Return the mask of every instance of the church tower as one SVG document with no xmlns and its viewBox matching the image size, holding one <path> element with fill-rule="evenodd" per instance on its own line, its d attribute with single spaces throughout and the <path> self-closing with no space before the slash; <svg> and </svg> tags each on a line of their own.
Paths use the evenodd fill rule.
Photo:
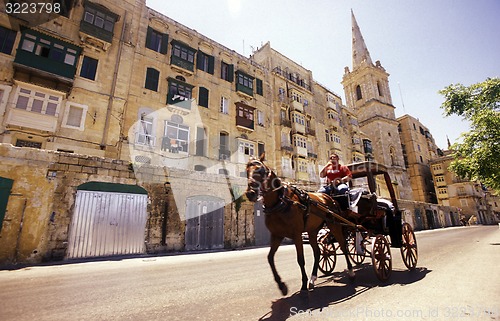
<svg viewBox="0 0 500 321">
<path fill-rule="evenodd" d="M 346 67 L 342 82 L 346 99 L 346 105 L 357 115 L 361 131 L 371 140 L 372 151 L 371 160 L 389 167 L 390 175 L 399 198 L 404 199 L 412 199 L 412 193 L 407 173 L 405 168 L 402 147 L 398 130 L 398 123 L 395 116 L 395 109 L 393 105 L 389 85 L 388 74 L 379 61 L 373 63 L 354 15 L 351 10 L 352 28 L 352 72 Z"/>
</svg>

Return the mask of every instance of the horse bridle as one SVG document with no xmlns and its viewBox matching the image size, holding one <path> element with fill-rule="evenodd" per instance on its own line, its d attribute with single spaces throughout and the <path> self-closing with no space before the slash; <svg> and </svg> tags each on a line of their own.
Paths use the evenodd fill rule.
<svg viewBox="0 0 500 321">
<path fill-rule="evenodd" d="M 267 188 L 267 182 L 271 174 L 271 170 L 259 160 L 254 160 L 248 164 L 247 167 L 254 165 L 255 166 L 259 166 L 259 170 L 254 170 L 251 177 L 248 177 L 248 182 L 249 180 L 248 186 L 251 190 L 259 195 L 269 192 L 270 188 Z M 256 181 L 253 177 L 256 172 L 264 179 L 261 181 Z M 262 172 L 263 169 L 263 174 Z"/>
</svg>

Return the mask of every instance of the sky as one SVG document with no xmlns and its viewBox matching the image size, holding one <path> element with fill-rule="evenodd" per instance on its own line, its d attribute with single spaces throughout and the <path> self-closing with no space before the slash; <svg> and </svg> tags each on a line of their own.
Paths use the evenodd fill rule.
<svg viewBox="0 0 500 321">
<path fill-rule="evenodd" d="M 453 143 L 460 140 L 460 134 L 469 130 L 469 124 L 456 116 L 445 117 L 441 108 L 444 98 L 438 91 L 452 84 L 460 83 L 467 86 L 495 77 L 500 77 L 500 0 L 380 0 L 374 1 L 346 0 L 157 0 L 146 0 L 147 6 L 217 42 L 247 57 L 256 49 L 269 41 L 271 47 L 311 71 L 315 80 L 339 95 L 346 102 L 341 80 L 347 65 L 352 71 L 352 53 L 351 10 L 353 11 L 373 62 L 379 60 L 388 73 L 392 99 L 397 117 L 407 114 L 419 119 L 422 124 L 428 128 L 441 149 L 447 149 L 447 138 Z"/>
</svg>

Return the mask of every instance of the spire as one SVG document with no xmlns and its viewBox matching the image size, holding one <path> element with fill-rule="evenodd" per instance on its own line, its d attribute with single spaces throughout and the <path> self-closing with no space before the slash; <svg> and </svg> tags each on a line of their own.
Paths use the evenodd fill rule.
<svg viewBox="0 0 500 321">
<path fill-rule="evenodd" d="M 365 61 L 371 65 L 373 64 L 370 55 L 366 46 L 358 25 L 352 10 L 351 8 L 352 32 L 352 56 L 353 70 L 360 66 L 363 61 Z"/>
<path fill-rule="evenodd" d="M 447 140 L 448 150 L 452 149 L 451 148 L 451 145 L 448 135 L 446 135 Z"/>
</svg>

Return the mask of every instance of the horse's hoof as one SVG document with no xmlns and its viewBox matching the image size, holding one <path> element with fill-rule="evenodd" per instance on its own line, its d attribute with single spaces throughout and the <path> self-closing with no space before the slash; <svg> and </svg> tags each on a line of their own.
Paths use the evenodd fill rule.
<svg viewBox="0 0 500 321">
<path fill-rule="evenodd" d="M 287 295 L 288 291 L 288 289 L 285 283 L 280 283 L 279 286 L 279 288 L 284 296 Z"/>
<path fill-rule="evenodd" d="M 313 291 L 315 286 L 313 282 L 309 281 L 308 285 L 308 289 L 309 291 Z"/>
<path fill-rule="evenodd" d="M 350 280 L 354 280 L 355 278 L 355 273 L 352 269 L 348 270 L 350 269 L 346 269 L 345 272 L 347 272 L 348 276 Z"/>
</svg>

